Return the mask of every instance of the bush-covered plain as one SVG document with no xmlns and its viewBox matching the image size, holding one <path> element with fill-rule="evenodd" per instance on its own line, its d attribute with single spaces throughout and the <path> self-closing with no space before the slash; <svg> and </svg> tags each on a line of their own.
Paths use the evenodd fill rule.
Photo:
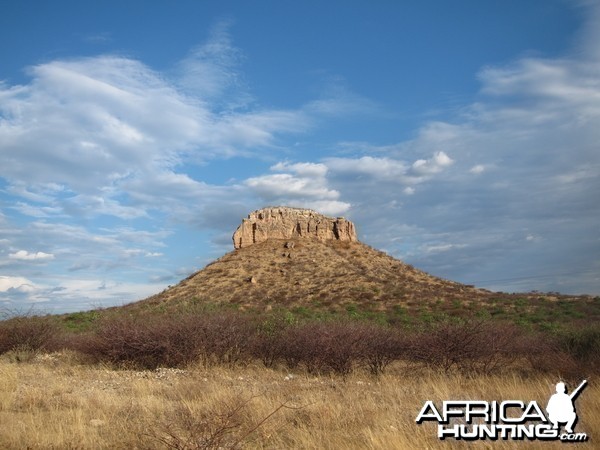
<svg viewBox="0 0 600 450">
<path fill-rule="evenodd" d="M 301 369 L 311 374 L 337 374 L 345 376 L 357 370 L 364 370 L 379 376 L 393 361 L 441 370 L 489 374 L 511 369 L 524 371 L 553 372 L 562 377 L 579 376 L 600 371 L 600 327 L 597 323 L 551 331 L 542 331 L 492 319 L 479 318 L 469 319 L 450 317 L 435 321 L 425 321 L 415 325 L 381 323 L 344 317 L 325 320 L 300 319 L 290 314 L 258 315 L 229 310 L 217 310 L 200 313 L 184 312 L 167 314 L 101 314 L 83 331 L 65 325 L 65 317 L 24 315 L 0 322 L 0 352 L 53 351 L 69 350 L 77 352 L 86 362 L 107 364 L 116 368 L 155 369 L 159 367 L 185 368 L 191 364 L 234 366 L 260 362 L 266 367 L 293 370 Z"/>
<path fill-rule="evenodd" d="M 264 314 L 210 308 L 200 311 L 184 311 L 165 314 L 129 314 L 117 309 L 59 316 L 23 314 L 0 321 L 0 448 L 167 448 L 186 449 L 279 448 L 437 448 L 448 444 L 437 440 L 434 427 L 416 426 L 414 420 L 424 401 L 455 398 L 459 393 L 467 398 L 502 399 L 513 398 L 534 399 L 543 404 L 552 392 L 557 379 L 565 380 L 571 387 L 586 377 L 591 384 L 576 405 L 581 418 L 578 428 L 595 440 L 600 424 L 600 395 L 594 379 L 600 372 L 600 325 L 592 323 L 543 328 L 486 317 L 471 318 L 447 316 L 419 321 L 381 320 L 353 309 L 345 316 L 310 317 L 303 312 L 281 311 Z M 516 448 L 519 442 L 494 442 L 494 448 Z M 555 444 L 545 442 L 538 448 L 554 448 Z M 453 442 L 453 447 L 466 447 L 467 443 Z"/>
</svg>

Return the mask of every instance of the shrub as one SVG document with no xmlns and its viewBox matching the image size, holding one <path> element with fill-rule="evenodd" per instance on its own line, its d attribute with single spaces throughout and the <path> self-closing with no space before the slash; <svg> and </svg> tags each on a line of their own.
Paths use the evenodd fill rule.
<svg viewBox="0 0 600 450">
<path fill-rule="evenodd" d="M 309 373 L 323 373 L 332 372 L 343 375 L 349 374 L 352 370 L 354 364 L 361 355 L 360 341 L 362 336 L 360 332 L 360 328 L 356 323 L 348 322 L 313 322 L 288 328 L 281 334 L 282 342 L 282 358 L 290 369 L 302 363 Z"/>
<path fill-rule="evenodd" d="M 175 328 L 171 320 L 158 320 L 154 317 L 139 317 L 122 316 L 102 319 L 94 333 L 79 341 L 79 350 L 95 359 L 93 360 L 117 364 L 127 364 L 142 368 L 155 368 L 161 366 L 171 367 L 185 364 L 194 358 L 194 346 L 183 345 L 184 338 L 181 327 Z"/>
<path fill-rule="evenodd" d="M 476 320 L 446 320 L 430 325 L 417 334 L 412 336 L 410 348 L 410 358 L 447 371 L 455 369 L 473 372 L 490 373 L 526 355 L 529 349 L 522 345 L 524 334 L 518 327 L 510 324 L 496 323 L 489 320 L 480 319 Z"/>
<path fill-rule="evenodd" d="M 116 316 L 102 319 L 94 332 L 78 341 L 77 349 L 90 356 L 95 360 L 117 364 L 127 364 L 142 368 L 173 367 L 185 366 L 199 359 L 206 363 L 236 363 L 247 357 L 253 329 L 251 323 L 246 319 L 232 313 L 222 313 L 198 316 L 190 314 L 178 314 L 155 316 Z"/>
<path fill-rule="evenodd" d="M 570 380 L 574 377 L 577 378 L 581 376 L 581 372 L 574 358 L 567 352 L 561 348 L 559 340 L 556 336 L 549 333 L 532 333 L 527 336 L 522 345 L 527 348 L 525 355 L 531 366 L 536 372 L 542 372 L 551 373 L 565 380 Z"/>
<path fill-rule="evenodd" d="M 174 410 L 158 420 L 156 424 L 145 435 L 165 448 L 181 450 L 208 450 L 241 449 L 262 426 L 272 417 L 283 409 L 299 410 L 303 407 L 289 406 L 286 402 L 281 403 L 266 415 L 252 421 L 248 420 L 248 405 L 255 397 L 244 400 L 238 397 L 235 399 L 222 401 L 218 407 L 209 411 L 193 410 L 187 401 L 178 402 Z"/>
<path fill-rule="evenodd" d="M 252 356 L 261 360 L 265 367 L 273 367 L 277 361 L 284 359 L 286 351 L 283 335 L 285 331 L 290 325 L 290 321 L 282 316 L 276 316 L 264 321 L 259 325 L 256 333 L 251 343 L 251 352 Z M 293 366 L 293 363 L 288 364 Z"/>
<path fill-rule="evenodd" d="M 19 349 L 20 351 L 27 350 L 34 351 L 51 349 L 57 340 L 59 332 L 56 322 L 49 317 L 36 316 L 28 314 L 24 314 L 0 322 L 0 353 L 4 353 L 13 350 Z"/>
<path fill-rule="evenodd" d="M 259 329 L 253 349 L 253 355 L 261 359 L 266 366 L 271 367 L 278 361 L 285 363 L 288 368 L 293 369 L 301 365 L 311 373 L 324 373 L 331 372 L 347 375 L 359 364 L 367 367 L 373 375 L 381 374 L 392 361 L 399 359 L 406 354 L 408 340 L 400 330 L 363 322 L 344 321 L 338 322 L 310 322 L 302 324 L 289 325 L 281 321 L 264 323 Z"/>
<path fill-rule="evenodd" d="M 192 324 L 190 328 L 194 334 L 193 340 L 196 346 L 197 354 L 206 364 L 235 364 L 247 361 L 251 355 L 251 349 L 256 331 L 256 327 L 251 319 L 235 312 L 224 312 L 201 316 L 192 316 L 191 320 Z"/>
<path fill-rule="evenodd" d="M 578 363 L 596 368 L 600 367 L 600 327 L 596 326 L 589 326 L 579 329 L 573 329 L 563 333 L 559 337 L 560 347 L 574 358 Z"/>
<path fill-rule="evenodd" d="M 393 328 L 386 328 L 371 324 L 361 324 L 359 329 L 360 339 L 358 343 L 359 352 L 358 356 L 362 362 L 369 370 L 374 375 L 381 375 L 390 363 L 406 356 L 409 345 L 409 341 L 406 335 L 402 330 Z"/>
</svg>

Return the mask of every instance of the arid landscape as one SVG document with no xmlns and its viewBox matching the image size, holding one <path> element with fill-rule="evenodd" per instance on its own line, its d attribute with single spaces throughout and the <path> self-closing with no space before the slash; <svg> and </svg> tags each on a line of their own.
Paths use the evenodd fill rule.
<svg viewBox="0 0 600 450">
<path fill-rule="evenodd" d="M 291 371 L 256 366 L 216 367 L 193 366 L 182 369 L 130 370 L 79 363 L 72 353 L 36 355 L 29 361 L 16 362 L 5 355 L 0 364 L 0 416 L 2 426 L 0 448 L 62 449 L 163 449 L 271 448 L 326 449 L 496 448 L 502 449 L 517 448 L 545 449 L 562 448 L 563 443 L 504 441 L 489 442 L 438 441 L 434 424 L 415 425 L 415 418 L 426 399 L 441 401 L 448 398 L 509 399 L 537 400 L 543 406 L 553 391 L 556 378 L 553 374 L 520 374 L 515 372 L 475 376 L 464 373 L 448 373 L 399 366 L 376 378 L 362 371 L 344 377 L 333 375 L 313 375 L 301 370 Z M 576 430 L 588 433 L 591 441 L 571 446 L 593 449 L 600 423 L 600 392 L 593 382 L 576 403 L 581 418 Z"/>
<path fill-rule="evenodd" d="M 437 278 L 356 241 L 350 233 L 340 239 L 336 224 L 351 224 L 303 210 L 274 208 L 259 211 L 248 236 L 263 236 L 229 253 L 161 294 L 125 306 L 60 315 L 7 311 L 0 325 L 0 448 L 76 449 L 113 448 L 165 448 L 188 449 L 263 448 L 351 449 L 464 448 L 479 444 L 487 448 L 521 448 L 524 442 L 509 440 L 474 442 L 438 438 L 435 424 L 414 422 L 426 400 L 535 401 L 544 408 L 558 381 L 564 380 L 571 390 L 585 378 L 589 384 L 577 400 L 577 432 L 586 433 L 588 441 L 573 445 L 592 446 L 600 436 L 600 391 L 595 379 L 600 372 L 600 298 L 549 293 L 501 294 Z M 529 441 L 526 448 L 558 448 L 562 442 Z"/>
<path fill-rule="evenodd" d="M 237 450 L 600 449 L 600 46 L 600 0 L 406 1 L 156 0 L 0 1 L 0 175 L 0 450 Z"/>
</svg>

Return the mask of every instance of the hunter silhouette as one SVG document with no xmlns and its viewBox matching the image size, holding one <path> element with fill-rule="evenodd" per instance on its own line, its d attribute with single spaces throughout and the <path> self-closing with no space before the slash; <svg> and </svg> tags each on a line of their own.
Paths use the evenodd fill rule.
<svg viewBox="0 0 600 450">
<path fill-rule="evenodd" d="M 547 410 L 549 419 L 553 424 L 553 429 L 558 429 L 559 423 L 566 423 L 565 430 L 569 433 L 573 433 L 573 427 L 577 419 L 575 408 L 573 402 L 574 399 L 587 382 L 585 379 L 570 395 L 566 393 L 566 388 L 564 383 L 560 382 L 556 384 L 556 394 L 553 394 L 549 400 L 546 410 Z"/>
</svg>

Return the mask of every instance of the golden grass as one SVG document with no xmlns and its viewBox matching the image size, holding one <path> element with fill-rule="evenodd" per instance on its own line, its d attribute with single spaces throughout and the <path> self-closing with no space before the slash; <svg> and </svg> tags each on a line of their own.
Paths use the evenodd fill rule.
<svg viewBox="0 0 600 450">
<path fill-rule="evenodd" d="M 255 449 L 402 449 L 435 448 L 560 448 L 563 444 L 556 442 L 524 442 L 511 441 L 481 442 L 439 441 L 436 436 L 436 425 L 431 423 L 415 424 L 415 418 L 426 400 L 474 399 L 493 400 L 520 399 L 524 401 L 535 400 L 544 407 L 557 379 L 539 375 L 524 377 L 514 374 L 470 377 L 456 374 L 448 375 L 426 371 L 409 371 L 399 366 L 377 379 L 360 372 L 347 377 L 319 377 L 254 366 L 240 368 L 198 367 L 184 370 L 162 369 L 155 371 L 114 370 L 100 366 L 80 365 L 71 353 L 38 356 L 27 362 L 11 362 L 4 356 L 0 362 L 0 449 L 107 449 L 166 448 L 161 439 L 182 444 L 181 448 L 203 448 L 183 445 L 188 437 L 203 438 L 208 442 L 211 434 L 224 427 L 232 427 L 220 442 L 224 449 L 241 439 L 240 447 Z M 600 388 L 592 381 L 576 402 L 580 420 L 575 431 L 588 433 L 590 440 L 575 447 L 597 448 L 600 437 Z M 253 430 L 265 418 L 264 424 Z"/>
</svg>

